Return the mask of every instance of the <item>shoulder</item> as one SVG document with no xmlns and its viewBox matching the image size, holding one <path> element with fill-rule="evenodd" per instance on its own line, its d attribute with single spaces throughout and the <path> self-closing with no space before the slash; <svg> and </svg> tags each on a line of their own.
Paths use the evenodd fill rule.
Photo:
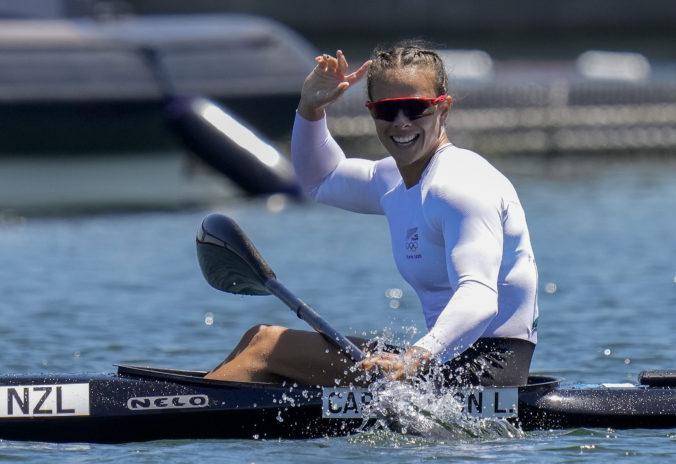
<svg viewBox="0 0 676 464">
<path fill-rule="evenodd" d="M 392 156 L 388 156 L 376 161 L 375 162 L 376 169 L 382 173 L 387 173 L 398 172 L 397 166 L 395 161 Z"/>
<path fill-rule="evenodd" d="M 402 181 L 401 175 L 397 167 L 395 160 L 390 156 L 384 158 L 374 162 L 373 167 L 373 180 L 376 184 L 383 194 L 391 190 L 401 183 Z"/>
<path fill-rule="evenodd" d="M 437 152 L 430 163 L 429 169 L 423 180 L 423 189 L 430 193 L 440 195 L 459 195 L 463 197 L 469 196 L 478 199 L 496 199 L 511 195 L 514 189 L 510 181 L 484 157 L 473 151 L 449 145 Z"/>
<path fill-rule="evenodd" d="M 506 180 L 502 174 L 487 160 L 479 154 L 473 151 L 451 145 L 448 145 L 437 152 L 432 160 L 430 172 L 436 181 L 441 176 L 451 176 L 454 180 L 459 181 L 473 182 L 477 180 L 494 180 L 498 178 Z"/>
<path fill-rule="evenodd" d="M 505 200 L 509 201 L 515 195 L 514 190 L 509 180 L 484 158 L 473 151 L 452 146 L 448 146 L 439 151 L 433 158 L 421 184 L 422 192 L 428 215 L 446 217 L 459 215 L 464 216 L 494 216 L 497 220 L 501 214 Z"/>
</svg>

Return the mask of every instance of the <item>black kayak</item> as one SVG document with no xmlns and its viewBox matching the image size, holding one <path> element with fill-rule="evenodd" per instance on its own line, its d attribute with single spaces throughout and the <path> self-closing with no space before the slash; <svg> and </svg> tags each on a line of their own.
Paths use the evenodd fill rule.
<svg viewBox="0 0 676 464">
<path fill-rule="evenodd" d="M 376 422 L 368 413 L 372 395 L 367 389 L 229 382 L 204 379 L 204 372 L 125 366 L 119 366 L 117 373 L 91 374 L 5 375 L 0 378 L 0 438 L 11 440 L 114 443 L 166 439 L 264 439 L 279 438 L 300 439 L 347 435 L 366 430 Z M 528 385 L 516 387 L 480 388 L 448 394 L 448 401 L 457 401 L 470 421 L 474 418 L 504 419 L 525 430 L 589 427 L 596 428 L 676 428 L 676 371 L 643 371 L 639 384 L 605 384 L 562 387 L 557 379 L 541 376 L 531 376 Z"/>
</svg>

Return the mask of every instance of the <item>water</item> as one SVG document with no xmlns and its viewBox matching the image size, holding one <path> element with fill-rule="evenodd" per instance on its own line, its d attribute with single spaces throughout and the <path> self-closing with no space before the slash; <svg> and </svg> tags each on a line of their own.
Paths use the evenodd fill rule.
<svg viewBox="0 0 676 464">
<path fill-rule="evenodd" d="M 424 326 L 415 296 L 398 275 L 391 257 L 385 221 L 380 217 L 361 216 L 313 204 L 292 205 L 273 213 L 264 200 L 225 203 L 208 210 L 53 217 L 0 217 L 0 335 L 3 341 L 0 362 L 1 372 L 99 372 L 112 370 L 112 363 L 133 363 L 205 370 L 219 363 L 246 328 L 261 321 L 303 328 L 303 323 L 273 297 L 242 297 L 215 292 L 203 280 L 195 258 L 194 237 L 202 217 L 215 210 L 234 216 L 284 283 L 316 309 L 337 328 L 346 334 L 387 334 L 402 342 L 416 340 Z M 676 160 L 654 159 L 615 162 L 577 158 L 548 161 L 526 159 L 499 162 L 519 191 L 527 213 L 540 273 L 540 339 L 531 371 L 565 378 L 567 382 L 632 381 L 643 368 L 673 368 L 676 296 Z M 21 443 L 0 440 L 0 461 L 111 462 L 214 462 L 402 462 L 446 461 L 559 462 L 666 461 L 676 450 L 676 430 L 615 430 L 579 429 L 472 438 L 440 439 L 384 433 L 305 441 L 169 441 L 116 445 Z"/>
</svg>

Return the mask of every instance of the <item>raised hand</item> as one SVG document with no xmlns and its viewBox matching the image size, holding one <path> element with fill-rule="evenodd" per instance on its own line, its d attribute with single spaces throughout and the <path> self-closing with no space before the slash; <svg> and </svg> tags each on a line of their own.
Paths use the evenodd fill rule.
<svg viewBox="0 0 676 464">
<path fill-rule="evenodd" d="M 359 69 L 352 73 L 346 75 L 348 68 L 348 63 L 342 51 L 338 50 L 335 57 L 325 54 L 316 58 L 317 65 L 306 79 L 302 88 L 298 111 L 301 116 L 309 120 L 319 120 L 324 116 L 326 106 L 336 100 L 354 83 L 361 79 L 370 65 L 370 61 L 365 62 Z"/>
</svg>

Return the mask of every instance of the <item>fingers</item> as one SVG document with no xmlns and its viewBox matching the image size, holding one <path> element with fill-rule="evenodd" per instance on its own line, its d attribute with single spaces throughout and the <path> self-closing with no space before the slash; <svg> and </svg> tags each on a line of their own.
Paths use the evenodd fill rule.
<svg viewBox="0 0 676 464">
<path fill-rule="evenodd" d="M 338 50 L 335 58 L 327 54 L 324 54 L 315 58 L 318 64 L 317 67 L 324 72 L 333 73 L 340 77 L 350 84 L 354 83 L 363 77 L 371 64 L 371 60 L 369 60 L 364 63 L 354 72 L 348 75 L 347 73 L 349 65 L 342 50 Z"/>
<path fill-rule="evenodd" d="M 358 364 L 358 367 L 367 372 L 373 373 L 376 375 L 386 375 L 395 380 L 401 379 L 404 374 L 403 365 L 399 356 L 391 353 L 380 353 L 380 354 L 368 356 Z"/>
<path fill-rule="evenodd" d="M 366 73 L 368 69 L 372 62 L 373 61 L 369 60 L 362 64 L 360 68 L 351 74 L 347 76 L 346 75 L 346 80 L 352 84 L 353 83 L 361 79 Z"/>
<path fill-rule="evenodd" d="M 324 59 L 324 56 L 327 56 L 326 55 L 320 56 L 319 56 L 314 59 L 317 63 L 316 68 L 315 66 L 315 71 L 328 72 L 328 60 Z"/>
<path fill-rule="evenodd" d="M 332 73 L 337 73 L 340 69 L 340 64 L 337 58 L 335 58 L 327 54 L 323 54 L 323 55 L 316 57 L 315 60 L 319 64 L 316 66 L 322 70 L 322 71 Z"/>
<path fill-rule="evenodd" d="M 363 76 L 370 62 L 365 63 L 356 71 L 346 76 L 349 65 L 342 50 L 338 50 L 335 57 L 328 54 L 323 54 L 315 58 L 316 64 L 315 68 L 306 79 L 301 90 L 301 100 L 298 107 L 301 115 L 307 119 L 316 120 L 324 116 L 324 108 L 341 97 L 344 92 L 355 82 Z"/>
<path fill-rule="evenodd" d="M 378 376 L 386 376 L 393 380 L 416 379 L 419 375 L 427 373 L 433 362 L 432 354 L 427 350 L 414 346 L 405 353 L 401 354 L 386 352 L 371 354 L 358 364 L 358 367 L 362 369 L 366 372 Z"/>
<path fill-rule="evenodd" d="M 337 63 L 338 69 L 343 75 L 347 72 L 348 68 L 348 64 L 346 59 L 342 51 L 338 50 L 336 55 L 337 57 Z"/>
</svg>

